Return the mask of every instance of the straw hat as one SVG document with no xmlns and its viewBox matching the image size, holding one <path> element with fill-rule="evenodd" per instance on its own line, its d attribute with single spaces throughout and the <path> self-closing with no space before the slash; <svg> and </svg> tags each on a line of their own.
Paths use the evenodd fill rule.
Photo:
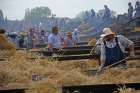
<svg viewBox="0 0 140 93">
<path fill-rule="evenodd" d="M 66 32 L 68 33 L 65 35 L 70 36 L 72 35 L 72 32 Z"/>
<path fill-rule="evenodd" d="M 100 35 L 102 37 L 108 36 L 109 35 L 114 34 L 110 28 L 104 28 L 103 31 L 104 34 Z"/>
</svg>

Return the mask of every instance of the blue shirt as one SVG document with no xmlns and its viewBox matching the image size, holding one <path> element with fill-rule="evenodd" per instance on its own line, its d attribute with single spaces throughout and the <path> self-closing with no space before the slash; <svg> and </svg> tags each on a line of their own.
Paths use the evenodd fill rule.
<svg viewBox="0 0 140 93">
<path fill-rule="evenodd" d="M 65 42 L 67 47 L 74 47 L 75 42 L 76 43 L 74 39 L 73 38 L 71 39 L 67 37 L 66 39 L 65 37 Z"/>
<path fill-rule="evenodd" d="M 75 41 L 77 43 L 81 42 L 80 41 L 80 37 L 78 31 L 73 31 L 72 36 L 72 37 Z"/>
<path fill-rule="evenodd" d="M 61 44 L 62 40 L 61 42 L 61 38 L 60 34 L 56 34 L 58 35 L 51 33 L 48 38 L 48 43 L 52 45 L 52 48 L 61 48 L 62 47 Z"/>
</svg>

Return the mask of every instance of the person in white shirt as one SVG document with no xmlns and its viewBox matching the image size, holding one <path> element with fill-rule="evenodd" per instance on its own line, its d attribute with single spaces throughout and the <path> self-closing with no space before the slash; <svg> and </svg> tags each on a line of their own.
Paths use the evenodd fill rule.
<svg viewBox="0 0 140 93">
<path fill-rule="evenodd" d="M 62 48 L 62 44 L 63 40 L 62 36 L 60 35 L 58 31 L 58 27 L 56 26 L 52 28 L 52 32 L 48 37 L 48 48 L 51 52 L 55 52 L 54 51 Z"/>
<path fill-rule="evenodd" d="M 125 58 L 125 54 L 124 54 L 126 46 L 127 47 L 128 47 L 130 51 L 130 56 L 134 57 L 132 56 L 136 55 L 134 53 L 134 46 L 133 42 L 128 39 L 125 37 L 121 35 L 115 35 L 110 28 L 104 28 L 103 31 L 104 34 L 101 35 L 101 37 L 103 37 L 101 45 L 101 56 L 100 54 L 101 67 L 99 68 L 102 68 L 106 66 L 110 65 L 121 60 Z M 125 64 L 125 62 L 122 63 Z"/>
<path fill-rule="evenodd" d="M 76 42 L 77 43 L 81 42 L 80 41 L 80 38 L 78 29 L 74 29 L 74 31 L 72 33 L 72 37 Z"/>
</svg>

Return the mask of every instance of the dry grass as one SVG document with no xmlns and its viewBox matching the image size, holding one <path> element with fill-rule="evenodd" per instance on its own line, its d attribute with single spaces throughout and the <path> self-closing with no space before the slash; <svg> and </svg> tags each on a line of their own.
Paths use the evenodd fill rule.
<svg viewBox="0 0 140 93">
<path fill-rule="evenodd" d="M 120 93 L 140 93 L 140 91 L 129 88 L 126 89 L 125 87 L 125 89 L 121 88 L 120 91 Z"/>
<path fill-rule="evenodd" d="M 92 39 L 88 42 L 88 46 L 95 46 L 97 41 L 94 37 L 93 39 Z"/>
<path fill-rule="evenodd" d="M 33 88 L 34 89 L 31 89 L 30 93 L 60 93 L 60 90 L 61 86 L 66 85 L 73 85 L 92 84 L 114 83 L 133 82 L 140 82 L 140 73 L 139 69 L 134 69 L 136 68 L 124 70 L 118 70 L 114 69 L 106 70 L 103 74 L 95 76 L 89 76 L 85 74 L 84 70 L 89 69 L 87 68 L 95 67 L 97 66 L 97 62 L 94 60 L 73 61 L 68 62 L 64 62 L 52 61 L 54 62 L 49 61 L 46 59 L 42 59 L 30 60 L 26 58 L 30 55 L 24 51 L 19 51 L 15 54 L 16 55 L 9 60 L 11 61 L 5 62 L 1 62 L 0 69 L 0 87 L 18 87 L 25 86 Z M 32 81 L 32 75 L 38 75 L 42 78 L 41 79 L 40 81 Z M 137 93 L 139 92 L 135 92 L 131 91 L 133 92 L 126 92 L 129 93 Z M 127 93 L 123 91 L 125 90 L 121 90 L 121 93 Z M 134 63 L 137 64 L 135 63 L 140 62 L 138 61 Z M 128 62 L 131 64 L 132 64 L 132 62 Z M 130 90 L 126 90 L 124 91 L 128 91 Z"/>
</svg>

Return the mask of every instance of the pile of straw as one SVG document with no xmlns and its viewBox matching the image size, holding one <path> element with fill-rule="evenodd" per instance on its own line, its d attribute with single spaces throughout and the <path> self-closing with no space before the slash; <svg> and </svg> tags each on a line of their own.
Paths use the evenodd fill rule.
<svg viewBox="0 0 140 93">
<path fill-rule="evenodd" d="M 92 39 L 88 42 L 88 46 L 95 46 L 97 41 L 94 37 L 93 39 Z"/>
<path fill-rule="evenodd" d="M 102 74 L 94 76 L 88 76 L 84 71 L 89 68 L 96 67 L 96 61 L 94 60 L 73 61 L 66 62 L 50 61 L 46 59 L 41 59 L 31 60 L 26 57 L 28 57 L 28 53 L 24 51 L 17 51 L 14 57 L 13 57 L 7 62 L 1 62 L 0 69 L 0 87 L 14 87 L 25 86 L 31 88 L 30 93 L 60 93 L 60 88 L 65 85 L 73 85 L 94 84 L 119 83 L 140 82 L 140 73 L 139 69 L 136 69 L 136 68 L 124 70 L 112 69 L 104 71 Z M 33 81 L 32 78 L 33 75 L 38 75 L 42 78 L 38 81 Z M 132 92 L 129 93 L 137 93 L 132 91 Z M 135 63 L 135 64 L 139 62 L 139 60 Z M 122 91 L 121 91 L 121 93 L 126 93 Z M 132 64 L 130 61 L 129 64 Z"/>
</svg>

